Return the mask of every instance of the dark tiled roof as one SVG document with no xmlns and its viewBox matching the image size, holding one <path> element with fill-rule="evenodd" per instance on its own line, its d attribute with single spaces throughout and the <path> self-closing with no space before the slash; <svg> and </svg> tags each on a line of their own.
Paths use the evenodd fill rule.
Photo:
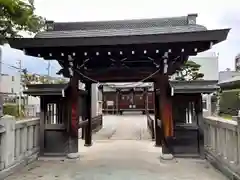
<svg viewBox="0 0 240 180">
<path fill-rule="evenodd" d="M 27 86 L 28 89 L 23 92 L 25 94 L 35 96 L 45 96 L 58 95 L 62 95 L 62 91 L 66 92 L 66 90 L 70 87 L 69 83 L 64 83 L 66 84 L 31 84 Z M 87 91 L 85 91 L 81 89 L 79 89 L 79 94 L 86 94 Z"/>
<path fill-rule="evenodd" d="M 194 23 L 189 23 L 189 16 L 182 16 L 184 17 L 161 18 L 151 19 L 131 20 L 113 21 L 91 22 L 81 22 L 59 23 L 53 23 L 52 31 L 47 31 L 38 33 L 35 37 L 38 38 L 55 38 L 76 37 L 103 37 L 120 36 L 143 35 L 148 35 L 172 33 L 192 32 L 197 31 L 203 31 L 208 30 L 204 26 L 198 25 Z"/>
<path fill-rule="evenodd" d="M 197 80 L 193 81 L 171 81 L 170 83 L 171 87 L 173 87 L 175 93 L 211 93 L 219 89 L 219 86 L 217 86 L 217 81 L 200 80 Z"/>
<path fill-rule="evenodd" d="M 149 28 L 153 27 L 174 26 L 184 26 L 188 25 L 187 16 L 182 17 L 163 18 L 145 19 L 127 20 L 107 21 L 102 21 L 82 22 L 77 22 L 59 23 L 54 23 L 53 31 L 60 31 L 79 30 L 94 30 L 99 29 L 97 30 L 116 29 L 128 29 Z"/>
<path fill-rule="evenodd" d="M 65 90 L 70 86 L 67 84 L 33 84 L 26 86 L 29 88 L 23 92 L 25 93 L 23 94 L 26 94 L 34 96 L 51 95 L 62 95 L 62 90 L 66 91 Z"/>
</svg>

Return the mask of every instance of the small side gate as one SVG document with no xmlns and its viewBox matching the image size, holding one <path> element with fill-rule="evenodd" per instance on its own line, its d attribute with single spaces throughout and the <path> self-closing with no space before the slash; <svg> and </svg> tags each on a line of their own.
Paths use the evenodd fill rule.
<svg viewBox="0 0 240 180">
<path fill-rule="evenodd" d="M 71 132 L 71 121 L 73 113 L 81 122 L 82 117 L 84 113 L 84 92 L 85 91 L 79 90 L 79 104 L 75 113 L 72 112 L 72 108 L 69 96 L 69 84 L 35 84 L 33 85 L 29 85 L 27 90 L 23 93 L 33 96 L 40 96 L 40 104 L 41 108 L 40 117 L 40 151 L 41 155 L 46 156 L 63 156 L 70 152 L 70 143 L 74 143 L 70 136 Z"/>
<path fill-rule="evenodd" d="M 204 157 L 204 131 L 202 107 L 202 93 L 208 94 L 218 90 L 217 81 L 197 80 L 193 81 L 170 81 L 170 87 L 168 91 L 168 99 L 170 108 L 166 111 L 170 111 L 172 115 L 171 120 L 172 120 L 171 129 L 171 139 L 163 139 L 164 135 L 164 123 L 162 123 L 161 118 L 162 118 L 160 112 L 156 112 L 161 108 L 158 107 L 161 101 L 160 95 L 161 93 L 161 89 L 156 89 L 155 106 L 155 116 L 158 115 L 155 119 L 159 118 L 161 127 L 155 121 L 156 144 L 169 147 L 166 149 L 176 156 L 185 157 Z"/>
<path fill-rule="evenodd" d="M 201 120 L 199 116 L 201 116 L 200 110 L 201 108 L 201 94 L 175 94 L 175 95 L 172 102 L 174 106 L 173 107 L 174 130 L 174 134 L 173 147 L 174 154 L 179 155 L 187 154 L 191 156 L 199 156 L 202 152 L 201 153 L 201 149 L 203 146 L 203 138 L 202 136 L 200 123 Z"/>
</svg>

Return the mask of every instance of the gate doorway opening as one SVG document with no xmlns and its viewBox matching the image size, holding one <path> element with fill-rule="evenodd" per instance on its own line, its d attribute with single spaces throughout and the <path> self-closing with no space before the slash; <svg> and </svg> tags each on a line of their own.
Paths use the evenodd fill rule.
<svg viewBox="0 0 240 180">
<path fill-rule="evenodd" d="M 113 88 L 109 85 L 107 85 L 103 86 L 103 113 L 110 114 L 119 114 L 121 115 L 126 112 L 129 114 L 132 114 L 129 112 L 140 112 L 145 115 L 146 111 L 147 111 L 151 113 L 154 113 L 154 108 L 153 93 L 153 83 L 143 83 L 139 84 L 135 83 L 131 83 L 130 85 L 122 83 L 115 83 Z"/>
</svg>

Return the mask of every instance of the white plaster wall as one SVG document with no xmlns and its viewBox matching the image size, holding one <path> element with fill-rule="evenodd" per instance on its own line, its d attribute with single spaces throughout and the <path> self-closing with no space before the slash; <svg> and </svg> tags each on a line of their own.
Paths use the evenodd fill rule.
<svg viewBox="0 0 240 180">
<path fill-rule="evenodd" d="M 27 98 L 28 105 L 30 105 L 34 106 L 35 109 L 36 107 L 36 112 L 40 112 L 40 98 L 38 97 L 29 96 L 27 97 L 28 99 Z"/>
<path fill-rule="evenodd" d="M 101 93 L 98 89 L 98 84 L 94 83 L 93 85 L 92 83 L 92 95 L 91 100 L 92 108 L 91 112 L 92 110 L 92 117 L 96 116 L 100 114 L 102 114 L 102 103 L 101 96 L 103 96 L 99 93 Z"/>
<path fill-rule="evenodd" d="M 34 105 L 35 104 L 40 104 L 40 98 L 38 97 L 28 96 L 28 104 Z"/>
</svg>

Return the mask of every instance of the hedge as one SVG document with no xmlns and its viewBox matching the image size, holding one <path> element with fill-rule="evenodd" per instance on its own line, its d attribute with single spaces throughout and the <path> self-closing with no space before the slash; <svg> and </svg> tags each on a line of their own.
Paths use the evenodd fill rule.
<svg viewBox="0 0 240 180">
<path fill-rule="evenodd" d="M 23 113 L 19 114 L 19 106 L 16 104 L 4 104 L 3 107 L 3 114 L 5 115 L 9 115 L 17 117 L 19 117 L 23 116 Z M 22 104 L 22 110 L 24 110 L 24 106 Z"/>
<path fill-rule="evenodd" d="M 224 115 L 237 116 L 240 109 L 240 89 L 235 89 L 231 90 L 223 91 L 220 96 L 219 109 L 219 115 Z"/>
</svg>

